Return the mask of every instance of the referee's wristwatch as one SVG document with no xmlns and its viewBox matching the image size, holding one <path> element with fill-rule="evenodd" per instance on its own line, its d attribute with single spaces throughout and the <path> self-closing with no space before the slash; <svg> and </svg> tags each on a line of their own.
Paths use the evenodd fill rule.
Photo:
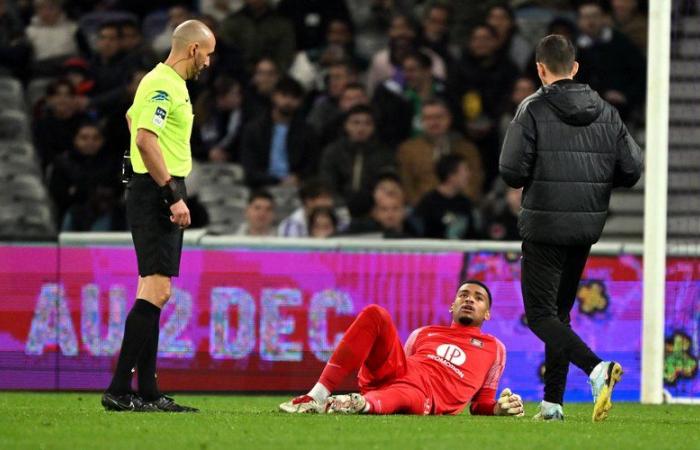
<svg viewBox="0 0 700 450">
<path fill-rule="evenodd" d="M 160 187 L 161 196 L 166 205 L 170 206 L 176 203 L 182 199 L 182 195 L 178 191 L 176 182 L 170 177 L 166 182 L 166 184 Z"/>
</svg>

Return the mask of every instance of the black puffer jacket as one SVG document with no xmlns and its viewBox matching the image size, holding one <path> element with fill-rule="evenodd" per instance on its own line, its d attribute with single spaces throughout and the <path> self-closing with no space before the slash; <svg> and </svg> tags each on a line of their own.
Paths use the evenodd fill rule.
<svg viewBox="0 0 700 450">
<path fill-rule="evenodd" d="M 542 88 L 523 101 L 507 131 L 500 158 L 500 172 L 506 183 L 515 188 L 524 187 L 519 223 L 520 234 L 525 241 L 561 245 L 582 245 L 593 244 L 599 239 L 605 223 L 612 188 L 618 186 L 631 187 L 640 179 L 642 168 L 641 151 L 628 132 L 617 111 L 588 86 L 569 80 L 562 80 Z"/>
</svg>

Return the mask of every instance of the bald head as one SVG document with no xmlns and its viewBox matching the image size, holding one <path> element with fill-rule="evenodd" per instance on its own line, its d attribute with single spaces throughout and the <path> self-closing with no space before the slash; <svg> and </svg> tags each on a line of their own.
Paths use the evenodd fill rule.
<svg viewBox="0 0 700 450">
<path fill-rule="evenodd" d="M 201 46 L 207 45 L 213 48 L 215 44 L 215 40 L 213 32 L 202 22 L 198 20 L 187 20 L 175 28 L 172 37 L 172 49 L 175 51 L 180 51 L 187 50 L 187 47 L 191 44 L 198 44 Z"/>
</svg>

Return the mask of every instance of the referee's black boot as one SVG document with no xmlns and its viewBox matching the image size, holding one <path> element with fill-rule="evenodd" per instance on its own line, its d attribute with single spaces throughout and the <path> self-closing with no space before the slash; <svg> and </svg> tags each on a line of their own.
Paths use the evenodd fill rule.
<svg viewBox="0 0 700 450">
<path fill-rule="evenodd" d="M 157 411 L 163 412 L 167 412 L 184 413 L 188 412 L 190 413 L 199 412 L 199 409 L 192 407 L 177 404 L 172 398 L 164 395 L 161 395 L 158 399 L 151 401 L 147 403 L 148 406 L 153 408 Z"/>
<path fill-rule="evenodd" d="M 106 411 L 118 411 L 122 412 L 124 411 L 143 412 L 154 411 L 155 408 L 141 399 L 138 395 L 131 393 L 120 395 L 113 394 L 109 392 L 105 392 L 102 397 L 101 402 Z"/>
</svg>

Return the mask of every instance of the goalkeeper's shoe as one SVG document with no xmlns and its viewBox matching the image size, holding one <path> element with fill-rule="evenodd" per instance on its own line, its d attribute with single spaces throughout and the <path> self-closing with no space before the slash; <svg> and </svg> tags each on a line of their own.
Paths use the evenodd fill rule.
<svg viewBox="0 0 700 450">
<path fill-rule="evenodd" d="M 308 413 L 314 414 L 316 413 L 321 414 L 326 412 L 326 403 L 322 404 L 318 402 L 312 397 L 308 395 L 301 395 L 279 405 L 279 410 L 288 413 L 301 413 L 299 414 Z"/>
<path fill-rule="evenodd" d="M 359 414 L 363 412 L 367 404 L 366 400 L 359 392 L 346 395 L 329 396 L 327 403 L 327 413 L 330 414 L 338 413 L 343 414 Z"/>
<path fill-rule="evenodd" d="M 612 407 L 612 392 L 616 383 L 620 381 L 623 372 L 622 366 L 618 363 L 613 361 L 605 361 L 598 364 L 590 374 L 588 383 L 590 384 L 594 402 L 594 407 L 592 417 L 593 422 L 602 421 L 606 419 L 609 411 Z"/>
<path fill-rule="evenodd" d="M 534 420 L 545 421 L 564 421 L 564 416 L 562 406 L 561 404 L 542 401 L 539 406 L 539 410 L 533 418 Z"/>
<path fill-rule="evenodd" d="M 152 408 L 156 412 L 190 413 L 199 412 L 199 409 L 192 407 L 177 404 L 172 398 L 164 395 L 161 396 L 155 400 L 148 402 L 147 405 Z"/>
<path fill-rule="evenodd" d="M 130 393 L 119 395 L 108 392 L 105 392 L 102 397 L 101 402 L 106 411 L 117 411 L 121 412 L 125 411 L 142 412 L 146 412 L 154 410 L 149 404 L 143 401 L 141 397 L 133 393 Z"/>
</svg>

